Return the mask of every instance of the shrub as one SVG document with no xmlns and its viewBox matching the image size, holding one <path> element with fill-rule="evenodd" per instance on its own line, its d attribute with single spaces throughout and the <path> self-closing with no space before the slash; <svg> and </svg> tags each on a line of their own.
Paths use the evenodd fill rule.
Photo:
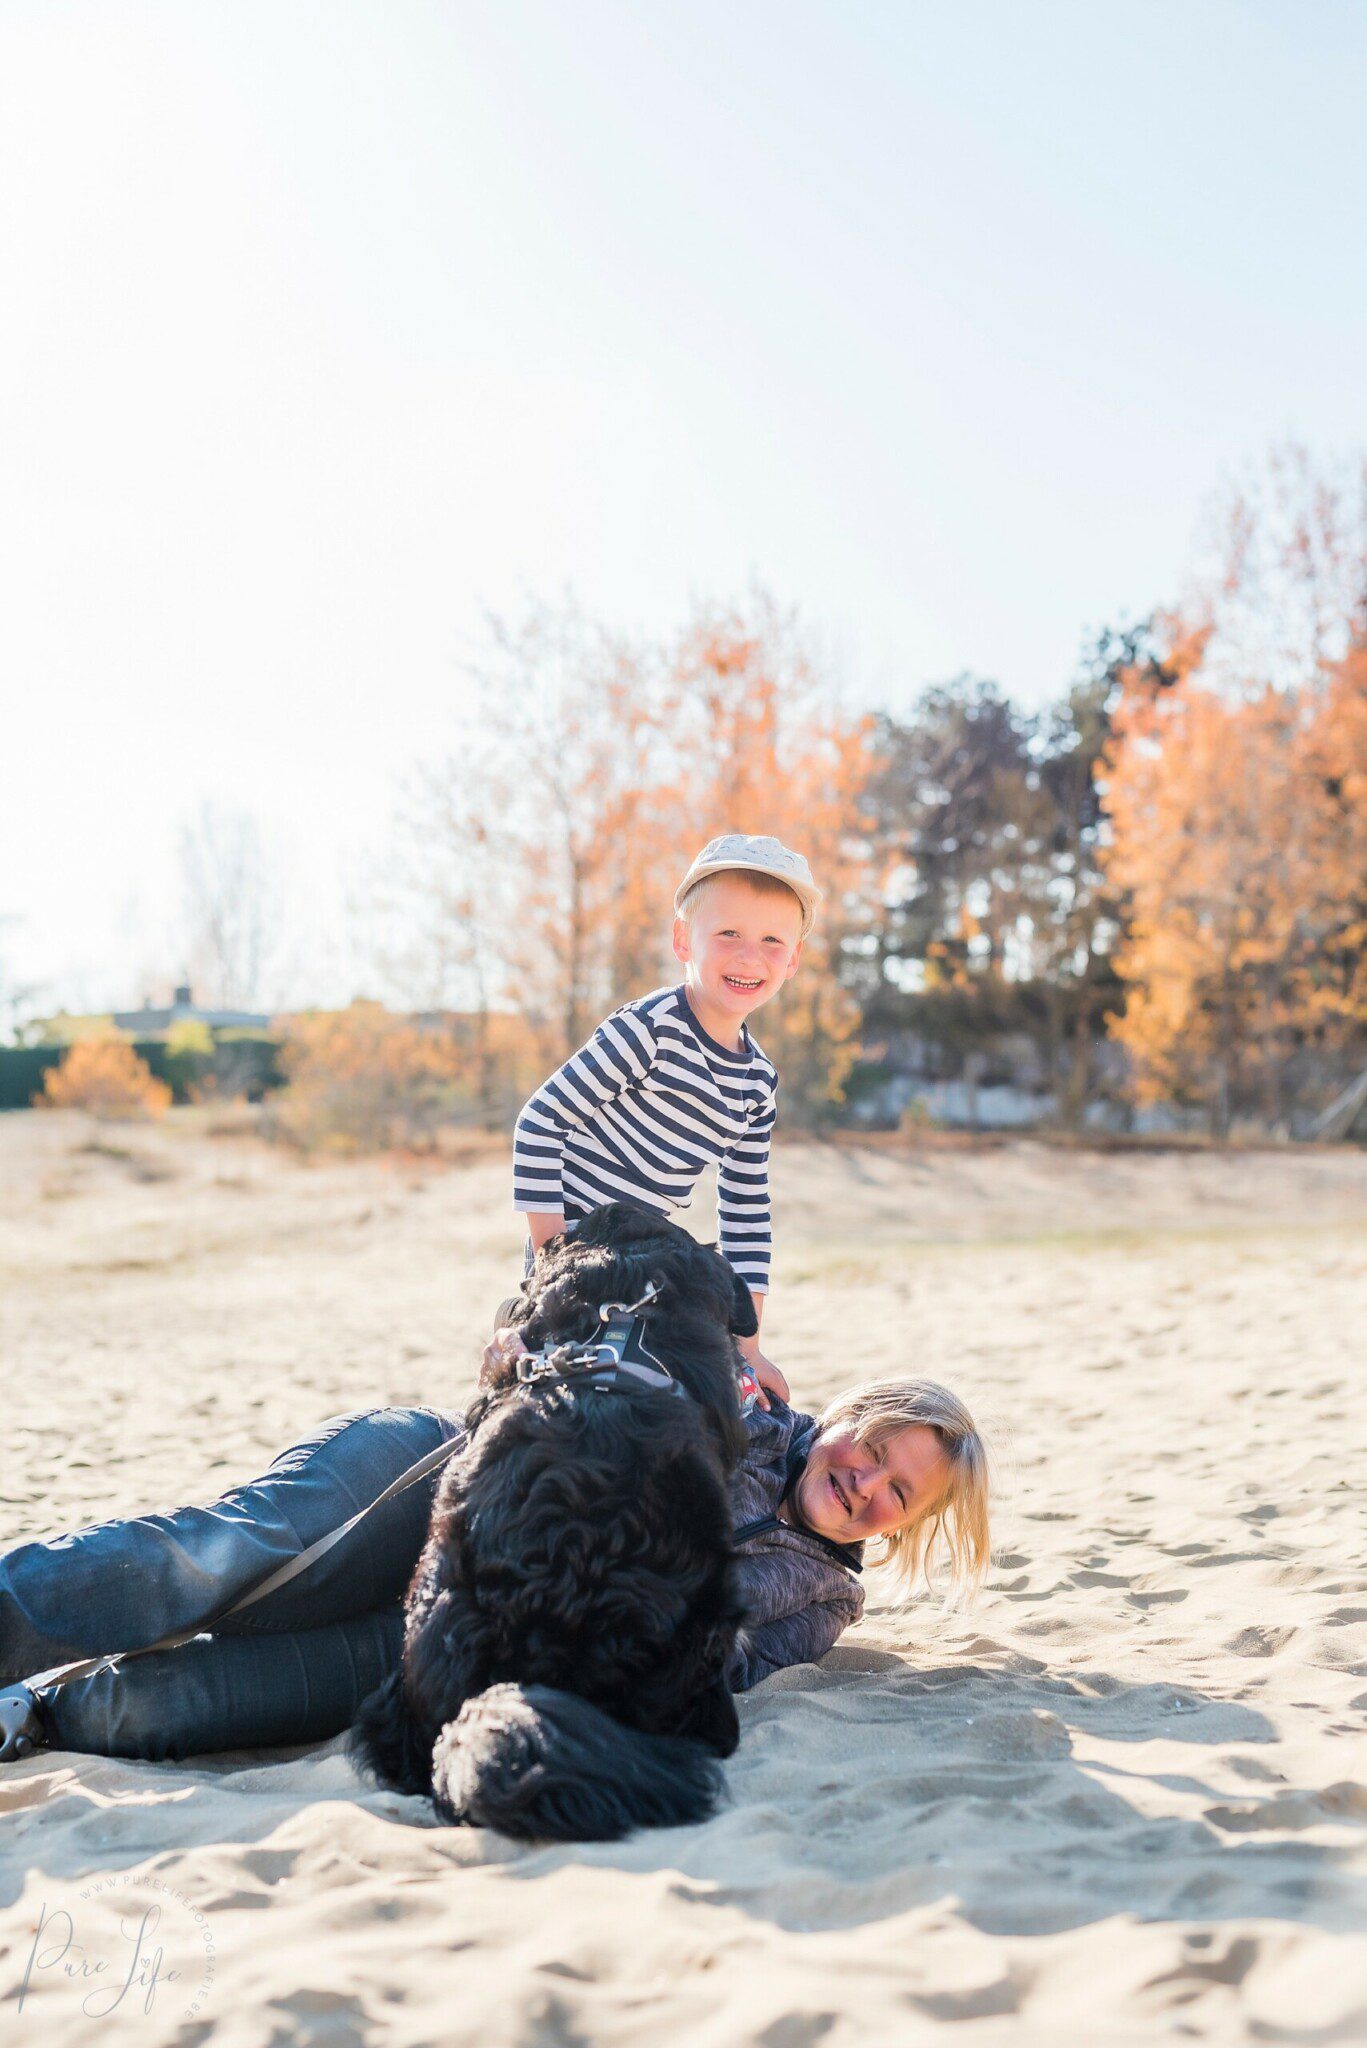
<svg viewBox="0 0 1367 2048">
<path fill-rule="evenodd" d="M 179 1019 L 171 1025 L 165 1040 L 161 1066 L 162 1075 L 171 1085 L 174 1099 L 179 1102 L 195 1102 L 209 1081 L 214 1058 L 214 1040 L 210 1029 L 201 1019 Z"/>
<path fill-rule="evenodd" d="M 388 1013 L 380 1003 L 356 1000 L 345 1011 L 308 1013 L 283 1020 L 280 1064 L 290 1085 L 272 1109 L 271 1131 L 310 1150 L 372 1151 L 395 1147 L 422 1148 L 430 1144 L 437 1126 L 451 1115 L 465 1073 L 465 1062 L 449 1037 Z"/>
<path fill-rule="evenodd" d="M 279 1046 L 275 1040 L 258 1032 L 232 1029 L 215 1035 L 212 1061 L 208 1071 L 193 1083 L 196 1099 L 213 1098 L 221 1102 L 236 1100 L 259 1102 L 272 1091 L 284 1086 L 284 1076 L 278 1064 Z"/>
<path fill-rule="evenodd" d="M 83 1038 L 70 1047 L 58 1065 L 46 1071 L 42 1093 L 33 1098 L 38 1107 L 83 1108 L 103 1120 L 161 1118 L 172 1100 L 171 1089 L 154 1075 L 129 1043 L 114 1034 Z"/>
</svg>

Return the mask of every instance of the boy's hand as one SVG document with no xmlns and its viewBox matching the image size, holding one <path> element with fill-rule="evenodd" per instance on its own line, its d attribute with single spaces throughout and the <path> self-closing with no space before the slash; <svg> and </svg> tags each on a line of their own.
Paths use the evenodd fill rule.
<svg viewBox="0 0 1367 2048">
<path fill-rule="evenodd" d="M 741 1353 L 759 1381 L 759 1403 L 766 1411 L 770 1405 L 767 1395 L 772 1394 L 786 1403 L 790 1400 L 789 1387 L 780 1369 L 761 1351 L 757 1337 L 737 1339 Z"/>
</svg>

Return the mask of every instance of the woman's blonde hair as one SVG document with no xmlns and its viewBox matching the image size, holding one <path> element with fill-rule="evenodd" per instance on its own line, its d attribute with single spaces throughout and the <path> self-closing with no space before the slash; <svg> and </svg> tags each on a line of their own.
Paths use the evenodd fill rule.
<svg viewBox="0 0 1367 2048">
<path fill-rule="evenodd" d="M 945 1386 L 925 1379 L 890 1379 L 871 1381 L 837 1396 L 818 1417 L 819 1430 L 847 1427 L 857 1442 L 879 1451 L 891 1436 L 910 1426 L 923 1425 L 935 1431 L 948 1460 L 949 1476 L 944 1492 L 910 1523 L 882 1538 L 883 1549 L 872 1562 L 892 1568 L 909 1591 L 922 1575 L 929 1587 L 939 1553 L 949 1560 L 950 1599 L 970 1599 L 980 1585 L 990 1559 L 988 1450 L 965 1404 Z"/>
</svg>

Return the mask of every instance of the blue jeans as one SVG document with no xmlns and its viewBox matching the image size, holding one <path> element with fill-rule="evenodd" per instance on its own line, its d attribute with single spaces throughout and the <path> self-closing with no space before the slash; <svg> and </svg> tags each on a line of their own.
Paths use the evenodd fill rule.
<svg viewBox="0 0 1367 2048">
<path fill-rule="evenodd" d="M 388 1502 L 302 1574 L 261 1601 L 175 1648 L 119 1659 L 109 1668 L 61 1686 L 34 1686 L 52 1748 L 150 1759 L 323 1740 L 350 1726 L 359 1703 L 395 1668 L 403 1642 L 402 1600 L 424 1540 L 440 1468 Z M 88 1656 L 136 1650 L 204 1621 L 366 1505 L 423 1454 L 460 1433 L 460 1418 L 430 1409 L 377 1408 L 325 1422 L 315 1435 L 282 1453 L 262 1477 L 211 1504 L 95 1525 L 48 1541 L 22 1544 L 0 1560 L 0 1682 L 30 1676 Z"/>
</svg>

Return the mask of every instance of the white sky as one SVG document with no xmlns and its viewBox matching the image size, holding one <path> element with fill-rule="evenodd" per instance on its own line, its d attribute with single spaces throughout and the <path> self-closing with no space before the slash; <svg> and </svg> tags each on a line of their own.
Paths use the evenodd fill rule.
<svg viewBox="0 0 1367 2048">
<path fill-rule="evenodd" d="M 566 587 L 620 624 L 667 633 L 695 591 L 727 595 L 758 574 L 838 646 L 851 694 L 903 706 L 926 683 L 971 667 L 1033 704 L 1065 683 L 1085 629 L 1175 594 L 1201 499 L 1231 470 L 1291 433 L 1327 452 L 1367 442 L 1367 275 L 1363 263 L 1367 9 L 1350 0 L 1284 4 L 781 0 L 171 1 L 163 5 L 6 2 L 0 12 L 0 901 L 2 970 L 75 1007 L 126 1003 L 174 972 L 175 831 L 203 798 L 252 806 L 286 856 L 297 952 L 316 995 L 346 999 L 344 884 L 383 840 L 397 776 L 445 743 L 482 611 Z"/>
</svg>

